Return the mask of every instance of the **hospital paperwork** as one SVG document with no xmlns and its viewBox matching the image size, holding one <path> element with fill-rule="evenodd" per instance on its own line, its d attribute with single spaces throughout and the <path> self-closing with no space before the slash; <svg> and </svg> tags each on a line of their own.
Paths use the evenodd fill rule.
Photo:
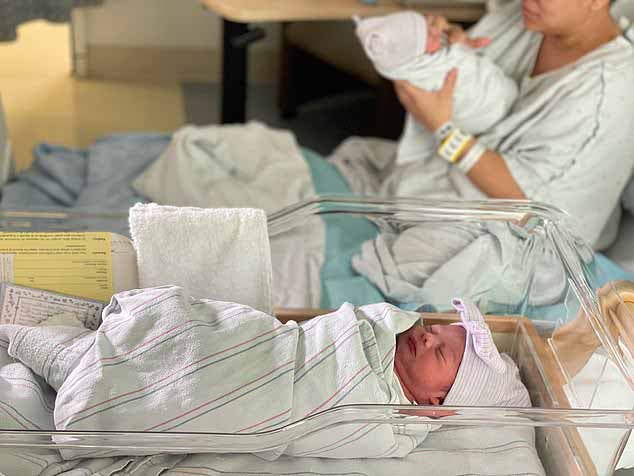
<svg viewBox="0 0 634 476">
<path fill-rule="evenodd" d="M 42 322 L 56 316 L 72 316 L 84 326 L 93 330 L 97 329 L 101 321 L 101 314 L 105 304 L 99 301 L 84 299 L 52 292 L 4 283 L 0 287 L 0 324 L 14 324 L 30 326 L 38 325 Z"/>
<path fill-rule="evenodd" d="M 111 238 L 109 233 L 84 232 L 86 233 L 0 233 L 0 282 L 14 284 L 104 302 L 108 302 L 113 294 L 113 284 Z"/>
</svg>

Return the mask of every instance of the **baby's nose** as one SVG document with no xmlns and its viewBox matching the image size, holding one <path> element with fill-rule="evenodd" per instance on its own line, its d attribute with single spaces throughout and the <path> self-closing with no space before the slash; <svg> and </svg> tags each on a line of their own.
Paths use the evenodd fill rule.
<svg viewBox="0 0 634 476">
<path fill-rule="evenodd" d="M 427 341 L 426 344 L 427 346 L 432 348 L 437 346 L 439 345 L 439 341 L 438 336 L 434 335 L 436 334 L 427 333 L 426 336 Z"/>
<path fill-rule="evenodd" d="M 434 334 L 427 328 L 423 328 L 421 332 L 420 337 L 424 344 L 425 348 L 431 348 L 437 346 L 439 343 L 438 337 Z"/>
</svg>

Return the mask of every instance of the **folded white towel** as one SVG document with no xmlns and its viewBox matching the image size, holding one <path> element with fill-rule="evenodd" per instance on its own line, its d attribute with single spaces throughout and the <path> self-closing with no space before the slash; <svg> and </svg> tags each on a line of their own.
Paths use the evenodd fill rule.
<svg viewBox="0 0 634 476">
<path fill-rule="evenodd" d="M 137 204 L 130 211 L 130 228 L 137 254 L 140 287 L 150 287 L 171 284 L 183 287 L 193 296 L 241 303 L 267 313 L 272 311 L 271 285 L 272 279 L 271 255 L 267 227 L 266 216 L 262 210 L 252 209 L 220 209 L 179 208 L 152 204 Z"/>
</svg>

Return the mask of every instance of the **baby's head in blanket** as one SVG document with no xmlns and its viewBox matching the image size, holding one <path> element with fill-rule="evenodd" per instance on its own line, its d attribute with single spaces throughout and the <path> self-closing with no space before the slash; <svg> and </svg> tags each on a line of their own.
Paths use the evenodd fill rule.
<svg viewBox="0 0 634 476">
<path fill-rule="evenodd" d="M 471 303 L 454 298 L 453 305 L 460 314 L 461 322 L 449 325 L 415 325 L 407 331 L 397 336 L 394 369 L 405 395 L 409 401 L 422 405 L 485 406 L 530 406 L 530 397 L 519 376 L 518 368 L 508 355 L 499 354 L 489 329 L 477 307 Z"/>
<path fill-rule="evenodd" d="M 413 11 L 404 11 L 383 16 L 364 19 L 354 17 L 356 25 L 356 33 L 367 55 L 379 70 L 389 71 L 404 65 L 419 56 L 425 54 L 433 54 L 441 48 L 441 29 L 421 14 Z"/>
</svg>

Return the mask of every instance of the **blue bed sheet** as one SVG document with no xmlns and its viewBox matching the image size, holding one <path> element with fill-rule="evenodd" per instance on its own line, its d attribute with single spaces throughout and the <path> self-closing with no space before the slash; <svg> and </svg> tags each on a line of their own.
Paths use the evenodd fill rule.
<svg viewBox="0 0 634 476">
<path fill-rule="evenodd" d="M 366 278 L 357 274 L 352 268 L 351 263 L 352 256 L 360 252 L 361 244 L 366 241 L 375 237 L 378 233 L 377 227 L 370 221 L 361 217 L 353 217 L 337 215 L 329 216 L 323 216 L 326 226 L 326 242 L 325 259 L 321 272 L 321 307 L 326 309 L 338 307 L 346 301 L 356 305 L 373 303 L 386 301 L 384 297 L 378 289 Z M 335 167 L 313 151 L 303 148 L 302 153 L 308 164 L 311 174 L 316 193 L 321 195 L 330 194 L 353 195 L 348 186 Z"/>
<path fill-rule="evenodd" d="M 547 306 L 531 307 L 521 310 L 510 310 L 510 313 L 520 313 L 531 319 L 536 320 L 548 321 L 554 323 L 560 323 L 563 319 L 575 317 L 578 313 L 580 308 L 580 304 L 577 298 L 573 296 L 564 296 L 564 302 L 562 302 Z M 634 274 L 624 270 L 614 262 L 601 253 L 596 253 L 594 261 L 588 270 L 590 274 L 588 281 L 592 288 L 595 290 L 602 287 L 610 281 L 621 280 L 634 280 Z M 497 313 L 503 309 L 496 310 Z"/>
<path fill-rule="evenodd" d="M 624 270 L 618 264 L 611 260 L 606 256 L 600 253 L 596 253 L 596 265 L 598 268 L 597 272 L 598 280 L 598 286 L 600 287 L 604 285 L 609 281 L 616 280 L 630 280 L 634 281 L 634 274 Z"/>
</svg>

